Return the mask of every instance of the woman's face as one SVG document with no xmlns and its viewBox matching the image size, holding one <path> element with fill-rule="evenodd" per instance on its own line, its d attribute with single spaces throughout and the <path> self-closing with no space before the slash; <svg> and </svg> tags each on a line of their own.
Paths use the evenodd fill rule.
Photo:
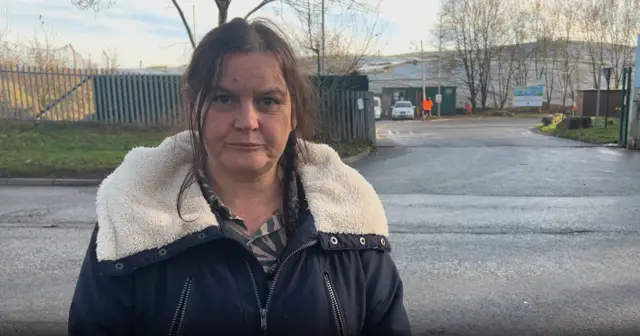
<svg viewBox="0 0 640 336">
<path fill-rule="evenodd" d="M 215 169 L 223 169 L 228 172 L 246 175 L 257 175 L 265 173 L 275 166 L 283 152 L 289 135 L 295 125 L 292 118 L 291 99 L 277 59 L 272 53 L 231 54 L 225 58 L 220 85 L 217 91 L 212 93 L 212 102 L 203 124 L 203 130 L 209 166 Z"/>
</svg>

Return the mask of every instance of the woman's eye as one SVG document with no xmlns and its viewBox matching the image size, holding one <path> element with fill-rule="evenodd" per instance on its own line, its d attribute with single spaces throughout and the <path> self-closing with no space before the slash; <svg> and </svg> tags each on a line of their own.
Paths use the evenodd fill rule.
<svg viewBox="0 0 640 336">
<path fill-rule="evenodd" d="M 268 106 L 270 106 L 276 104 L 276 103 L 274 99 L 269 97 L 266 97 L 262 99 L 262 104 Z"/>
<path fill-rule="evenodd" d="M 225 95 L 220 95 L 215 97 L 214 98 L 214 102 L 223 104 L 227 104 L 231 102 L 231 98 L 229 96 Z"/>
</svg>

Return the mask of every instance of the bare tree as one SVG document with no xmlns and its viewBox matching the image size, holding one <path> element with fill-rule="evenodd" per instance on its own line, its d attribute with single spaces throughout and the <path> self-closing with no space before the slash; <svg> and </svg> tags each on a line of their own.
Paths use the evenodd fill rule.
<svg viewBox="0 0 640 336">
<path fill-rule="evenodd" d="M 325 15 L 341 19 L 332 21 L 325 29 L 325 72 L 334 75 L 343 75 L 357 71 L 364 56 L 370 55 L 377 39 L 380 35 L 381 29 L 377 19 L 369 21 L 369 16 L 378 14 L 377 6 L 372 10 L 368 4 L 354 1 L 349 8 L 334 7 L 330 9 L 325 9 Z M 322 9 L 320 0 L 304 0 L 306 5 L 297 7 L 295 12 L 301 25 L 292 30 L 292 35 L 302 51 L 302 55 L 314 59 L 317 73 L 321 74 L 322 64 L 322 29 L 320 17 Z M 334 14 L 339 11 L 339 15 Z"/>
<path fill-rule="evenodd" d="M 555 17 L 551 14 L 554 9 L 549 4 L 550 1 L 537 1 L 532 13 L 533 25 L 533 32 L 535 39 L 535 45 L 533 55 L 533 68 L 535 75 L 536 82 L 542 82 L 545 88 L 545 96 L 546 100 L 550 105 L 557 83 L 557 70 L 559 55 L 557 45 L 558 32 L 556 30 Z"/>
<path fill-rule="evenodd" d="M 440 14 L 442 17 L 443 31 L 442 35 L 443 44 L 448 44 L 453 48 L 455 55 L 455 60 L 448 66 L 455 72 L 461 65 L 463 69 L 463 74 L 458 77 L 467 91 L 468 97 L 474 111 L 477 107 L 478 85 L 478 68 L 474 54 L 474 48 L 475 34 L 473 20 L 473 10 L 471 5 L 468 0 L 444 0 L 441 7 L 442 13 Z"/>
<path fill-rule="evenodd" d="M 549 7 L 548 15 L 553 19 L 549 23 L 553 29 L 557 34 L 557 38 L 553 45 L 553 56 L 558 56 L 553 59 L 553 66 L 558 85 L 562 92 L 561 106 L 567 106 L 567 99 L 571 99 L 572 104 L 575 100 L 575 88 L 578 77 L 579 66 L 582 60 L 582 44 L 572 40 L 579 32 L 580 28 L 576 19 L 582 10 L 583 1 L 568 0 L 554 0 Z"/>
<path fill-rule="evenodd" d="M 307 4 L 305 0 L 260 0 L 245 16 L 246 20 L 266 6 L 270 4 L 280 3 L 290 7 L 295 11 L 304 10 Z M 69 0 L 72 5 L 82 10 L 90 10 L 97 11 L 114 6 L 117 0 Z M 228 15 L 232 0 L 213 0 L 218 8 L 218 25 L 225 24 L 228 20 Z M 189 24 L 181 7 L 177 0 L 172 0 L 173 5 L 180 17 L 187 34 L 192 47 L 196 48 L 196 42 L 193 35 L 193 31 Z M 334 0 L 330 2 L 335 5 L 346 5 L 349 7 L 355 5 L 360 5 L 367 2 L 363 0 Z"/>
<path fill-rule="evenodd" d="M 640 9 L 640 0 L 607 0 L 605 1 L 586 1 L 582 11 L 583 29 L 588 51 L 588 55 L 591 65 L 593 82 L 595 87 L 597 82 L 598 70 L 600 66 L 612 66 L 612 87 L 620 87 L 622 68 L 631 65 L 636 47 L 635 37 L 640 28 L 640 19 L 637 14 Z"/>
<path fill-rule="evenodd" d="M 534 3 L 534 9 L 532 13 L 533 33 L 535 37 L 535 44 L 533 54 L 533 68 L 536 81 L 542 81 L 547 67 L 548 50 L 550 45 L 553 40 L 552 33 L 549 28 L 546 11 L 542 2 L 539 0 Z"/>
<path fill-rule="evenodd" d="M 503 20 L 495 19 L 505 17 L 507 7 L 505 0 L 443 0 L 442 4 L 443 26 L 443 40 L 453 48 L 457 59 L 464 69 L 462 81 L 468 91 L 469 99 L 474 109 L 479 105 L 482 110 L 486 109 L 489 92 L 489 85 L 491 80 L 492 60 L 496 54 L 500 52 L 499 46 L 504 43 L 504 31 Z"/>
<path fill-rule="evenodd" d="M 525 4 L 511 3 L 513 14 L 510 18 L 510 27 L 512 31 L 514 44 L 518 47 L 514 49 L 513 59 L 514 57 L 515 68 L 513 76 L 513 84 L 516 86 L 525 86 L 529 84 L 529 80 L 531 76 L 531 72 L 530 68 L 532 61 L 532 57 L 535 52 L 535 44 L 530 41 L 535 39 L 534 21 L 535 9 L 535 5 Z"/>
<path fill-rule="evenodd" d="M 526 59 L 528 59 L 527 50 L 524 44 L 527 37 L 527 30 L 522 25 L 528 14 L 519 4 L 516 0 L 505 2 L 505 15 L 503 23 L 502 31 L 493 31 L 502 37 L 502 43 L 494 47 L 495 51 L 492 61 L 492 76 L 490 84 L 494 106 L 499 109 L 503 109 L 507 102 L 517 75 L 521 75 L 526 83 L 526 77 L 528 72 Z"/>
</svg>

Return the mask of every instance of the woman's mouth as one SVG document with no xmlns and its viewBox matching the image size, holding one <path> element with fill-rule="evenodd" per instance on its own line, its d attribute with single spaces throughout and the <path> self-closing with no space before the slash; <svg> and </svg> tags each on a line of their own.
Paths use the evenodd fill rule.
<svg viewBox="0 0 640 336">
<path fill-rule="evenodd" d="M 264 145 L 263 144 L 253 143 L 228 143 L 228 147 L 229 146 L 240 149 L 244 149 L 249 150 L 256 149 L 264 147 Z"/>
</svg>

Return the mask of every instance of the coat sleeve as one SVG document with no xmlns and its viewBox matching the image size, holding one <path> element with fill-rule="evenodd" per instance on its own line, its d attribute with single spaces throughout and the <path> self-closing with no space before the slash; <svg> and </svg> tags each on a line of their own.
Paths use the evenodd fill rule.
<svg viewBox="0 0 640 336">
<path fill-rule="evenodd" d="M 98 229 L 96 224 L 79 275 L 69 311 L 68 324 L 68 336 L 74 336 L 89 335 L 93 336 L 122 335 L 132 335 L 132 309 L 133 305 L 131 293 L 132 281 L 131 276 L 108 276 L 101 273 L 96 255 L 96 238 Z"/>
<path fill-rule="evenodd" d="M 411 331 L 409 319 L 403 303 L 403 284 L 396 266 L 388 252 L 378 251 L 365 251 L 362 256 L 363 267 L 365 272 L 366 300 L 366 312 L 363 335 L 399 335 L 406 336 L 411 335 Z"/>
</svg>

